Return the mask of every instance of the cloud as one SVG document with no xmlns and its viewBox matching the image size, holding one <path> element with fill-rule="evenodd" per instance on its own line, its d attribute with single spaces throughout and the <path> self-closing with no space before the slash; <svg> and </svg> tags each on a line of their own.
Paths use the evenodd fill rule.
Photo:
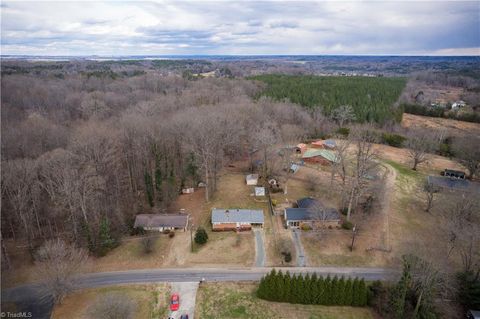
<svg viewBox="0 0 480 319">
<path fill-rule="evenodd" d="M 231 1 L 197 2 L 173 1 L 157 2 L 40 2 L 30 2 L 2 1 L 1 54 L 54 55 L 91 55 L 200 54 L 440 54 L 477 54 L 480 47 L 480 21 L 478 1 L 421 1 L 323 2 Z"/>
</svg>

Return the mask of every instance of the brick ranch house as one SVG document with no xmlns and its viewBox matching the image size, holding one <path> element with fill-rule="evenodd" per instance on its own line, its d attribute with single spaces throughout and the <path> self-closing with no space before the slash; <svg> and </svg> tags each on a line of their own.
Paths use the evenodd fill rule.
<svg viewBox="0 0 480 319">
<path fill-rule="evenodd" d="M 140 214 L 136 216 L 134 226 L 136 228 L 141 226 L 144 230 L 155 231 L 159 231 L 159 232 L 167 230 L 173 231 L 176 230 L 186 231 L 188 227 L 189 218 L 189 214 L 179 213 L 174 214 Z"/>
<path fill-rule="evenodd" d="M 336 227 L 340 225 L 341 219 L 339 212 L 334 208 L 330 208 L 325 206 L 317 200 L 312 198 L 306 197 L 308 198 L 303 198 L 297 201 L 297 207 L 291 208 L 285 208 L 284 213 L 285 227 L 290 228 L 300 228 L 305 225 L 311 228 L 328 227 Z"/>
<path fill-rule="evenodd" d="M 211 217 L 212 227 L 213 231 L 227 231 L 231 230 L 236 231 L 243 231 L 250 230 L 254 227 L 259 227 L 263 228 L 264 222 L 264 215 L 263 210 L 235 209 L 217 209 L 213 208 Z"/>
</svg>

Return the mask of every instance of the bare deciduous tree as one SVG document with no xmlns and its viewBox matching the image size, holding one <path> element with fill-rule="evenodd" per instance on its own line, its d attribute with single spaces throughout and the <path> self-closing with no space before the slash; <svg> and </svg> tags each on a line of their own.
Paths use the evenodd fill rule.
<svg viewBox="0 0 480 319">
<path fill-rule="evenodd" d="M 406 146 L 408 149 L 408 153 L 413 163 L 412 169 L 416 170 L 418 165 L 429 160 L 432 152 L 433 152 L 438 144 L 438 139 L 431 133 L 425 130 L 418 130 L 416 131 L 410 131 L 406 142 Z"/>
<path fill-rule="evenodd" d="M 110 293 L 100 297 L 96 300 L 94 304 L 89 307 L 88 312 L 92 318 L 101 319 L 131 319 L 135 317 L 136 303 L 128 296 L 124 294 L 118 293 Z"/>
<path fill-rule="evenodd" d="M 453 144 L 453 148 L 455 156 L 468 170 L 468 177 L 473 178 L 477 173 L 480 168 L 480 147 L 477 146 L 480 145 L 480 138 L 476 138 L 472 140 L 472 138 L 463 137 L 454 139 Z"/>
<path fill-rule="evenodd" d="M 346 123 L 353 121 L 355 121 L 356 117 L 354 111 L 352 107 L 347 105 L 343 105 L 336 108 L 332 111 L 332 119 L 333 119 L 338 123 L 339 127 L 343 127 Z"/>
<path fill-rule="evenodd" d="M 351 211 L 354 205 L 358 200 L 361 195 L 369 175 L 369 173 L 378 167 L 378 163 L 376 160 L 378 155 L 376 150 L 374 148 L 374 142 L 376 142 L 376 135 L 368 126 L 365 128 L 356 127 L 350 135 L 352 142 L 355 146 L 353 161 L 353 174 L 349 188 L 349 193 L 347 215 L 347 221 L 350 220 Z"/>
<path fill-rule="evenodd" d="M 72 246 L 59 239 L 47 241 L 37 252 L 35 264 L 38 272 L 43 281 L 41 284 L 43 293 L 46 298 L 51 297 L 55 303 L 61 303 L 64 297 L 75 288 L 77 282 L 75 276 L 79 274 L 87 261 L 87 254 L 83 249 L 79 249 Z"/>
</svg>

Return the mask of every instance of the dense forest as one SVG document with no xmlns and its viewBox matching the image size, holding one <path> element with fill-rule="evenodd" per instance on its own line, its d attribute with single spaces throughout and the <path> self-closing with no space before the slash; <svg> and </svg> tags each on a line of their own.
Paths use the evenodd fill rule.
<svg viewBox="0 0 480 319">
<path fill-rule="evenodd" d="M 276 100 L 282 100 L 287 99 L 293 102 L 309 108 L 321 107 L 327 115 L 331 114 L 332 110 L 339 106 L 346 105 L 352 106 L 357 120 L 361 122 L 369 122 L 374 121 L 378 123 L 383 123 L 388 120 L 395 120 L 399 121 L 401 118 L 401 110 L 395 109 L 394 104 L 398 99 L 406 83 L 406 79 L 402 78 L 364 77 L 330 77 L 308 76 L 273 75 L 260 75 L 252 78 L 267 83 L 267 87 L 261 94 L 274 98 Z"/>
</svg>

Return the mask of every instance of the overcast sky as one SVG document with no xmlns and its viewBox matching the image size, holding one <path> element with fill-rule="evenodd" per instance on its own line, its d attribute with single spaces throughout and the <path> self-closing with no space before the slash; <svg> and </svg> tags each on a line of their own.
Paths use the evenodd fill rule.
<svg viewBox="0 0 480 319">
<path fill-rule="evenodd" d="M 224 1 L 208 2 L 204 1 L 182 2 L 177 1 L 133 2 L 124 1 L 88 2 L 75 1 L 63 2 L 31 2 L 1 1 L 1 54 L 49 55 L 145 55 L 178 54 L 365 54 L 480 55 L 480 1 L 408 1 L 336 2 Z"/>
</svg>

